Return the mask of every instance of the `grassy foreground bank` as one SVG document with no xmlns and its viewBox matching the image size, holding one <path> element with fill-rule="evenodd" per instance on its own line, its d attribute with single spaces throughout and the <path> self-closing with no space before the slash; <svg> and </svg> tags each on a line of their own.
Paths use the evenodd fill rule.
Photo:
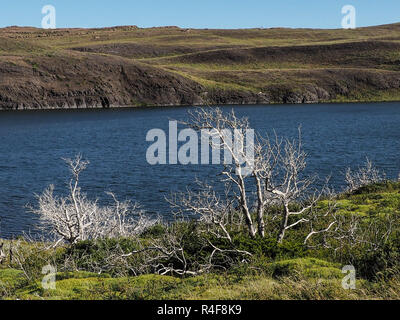
<svg viewBox="0 0 400 320">
<path fill-rule="evenodd" d="M 399 271 L 400 243 L 400 226 L 397 220 L 393 220 L 391 235 L 379 249 L 368 250 L 362 244 L 334 250 L 327 248 L 306 248 L 296 238 L 296 233 L 280 245 L 268 238 L 249 239 L 238 234 L 236 240 L 241 248 L 252 253 L 252 257 L 222 270 L 215 269 L 210 272 L 193 276 L 180 276 L 145 274 L 135 276 L 126 265 L 114 263 L 106 271 L 94 272 L 99 265 L 105 265 L 116 246 L 128 252 L 135 246 L 131 239 L 88 241 L 55 249 L 47 249 L 43 246 L 23 240 L 15 240 L 6 244 L 19 242 L 19 251 L 12 257 L 7 257 L 0 267 L 0 298 L 5 299 L 192 299 L 400 299 L 400 275 Z M 343 194 L 338 197 L 338 215 L 360 215 L 365 222 L 390 216 L 398 217 L 400 213 L 400 182 L 384 182 L 378 184 L 366 186 L 350 194 Z M 46 264 L 56 265 L 59 271 L 56 276 L 56 289 L 43 289 L 41 269 Z M 356 272 L 356 289 L 345 290 L 342 286 L 343 275 L 342 270 L 343 265 L 354 265 Z M 163 237 L 163 231 L 160 226 L 156 226 L 141 236 L 145 240 L 149 235 Z M 180 231 L 186 235 L 188 242 L 196 240 L 190 237 L 193 223 L 183 223 Z M 188 249 L 188 259 L 201 251 L 192 243 L 192 250 Z M 371 236 L 376 236 L 380 232 L 371 230 Z M 66 256 L 72 262 L 66 267 Z M 302 232 L 300 227 L 298 233 Z"/>
<path fill-rule="evenodd" d="M 20 271 L 9 269 L 0 270 L 0 276 L 3 282 L 1 290 L 4 299 L 49 300 L 107 300 L 112 299 L 149 300 L 262 300 L 299 299 L 303 300 L 348 299 L 400 299 L 400 279 L 398 278 L 387 281 L 375 282 L 359 279 L 355 290 L 346 290 L 342 288 L 341 283 L 342 274 L 338 267 L 323 260 L 305 259 L 293 259 L 277 263 L 275 267 L 288 268 L 288 275 L 277 278 L 265 275 L 255 275 L 249 276 L 214 274 L 185 278 L 178 278 L 170 276 L 150 275 L 144 275 L 136 277 L 113 278 L 85 272 L 61 273 L 57 275 L 58 279 L 55 290 L 44 290 L 39 282 L 24 284 L 23 276 Z"/>
</svg>

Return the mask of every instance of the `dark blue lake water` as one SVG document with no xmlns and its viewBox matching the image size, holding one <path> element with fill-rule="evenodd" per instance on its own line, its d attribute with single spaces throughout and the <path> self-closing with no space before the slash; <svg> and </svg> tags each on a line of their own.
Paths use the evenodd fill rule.
<svg viewBox="0 0 400 320">
<path fill-rule="evenodd" d="M 169 208 L 164 198 L 172 191 L 183 190 L 197 177 L 209 180 L 216 176 L 218 168 L 212 165 L 149 165 L 146 160 L 146 150 L 151 143 L 145 141 L 149 129 L 158 128 L 167 130 L 170 119 L 186 119 L 188 107 L 168 108 L 137 109 L 0 112 L 0 237 L 12 237 L 28 231 L 35 232 L 37 217 L 27 211 L 26 204 L 35 204 L 34 193 L 40 193 L 51 183 L 55 184 L 57 191 L 64 191 L 68 176 L 68 172 L 61 158 L 72 157 L 79 152 L 92 163 L 82 176 L 82 188 L 92 197 L 105 199 L 104 191 L 114 191 L 120 199 L 131 199 L 139 201 L 147 212 L 169 216 Z M 316 173 L 321 177 L 332 174 L 331 182 L 338 191 L 344 186 L 344 171 L 347 166 L 355 167 L 363 163 L 367 155 L 390 178 L 396 178 L 400 170 L 400 103 L 377 103 L 371 104 L 286 105 L 234 107 L 237 115 L 249 117 L 252 127 L 260 132 L 271 132 L 274 128 L 279 135 L 296 138 L 298 125 L 302 126 L 304 147 L 309 154 L 307 171 Z M 224 107 L 228 111 L 232 107 Z"/>
</svg>

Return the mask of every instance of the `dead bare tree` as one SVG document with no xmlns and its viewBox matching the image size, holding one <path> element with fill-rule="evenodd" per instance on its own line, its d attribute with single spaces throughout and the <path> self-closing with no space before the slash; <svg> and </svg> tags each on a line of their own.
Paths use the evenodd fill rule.
<svg viewBox="0 0 400 320">
<path fill-rule="evenodd" d="M 233 111 L 230 113 L 225 114 L 218 108 L 212 109 L 200 108 L 190 112 L 190 119 L 186 125 L 196 130 L 200 130 L 203 138 L 206 137 L 210 145 L 213 150 L 224 150 L 224 169 L 221 174 L 225 177 L 222 182 L 227 182 L 234 186 L 233 192 L 238 203 L 238 207 L 244 219 L 250 236 L 254 238 L 257 233 L 264 238 L 265 234 L 265 228 L 264 213 L 267 200 L 265 197 L 265 183 L 270 176 L 273 168 L 276 163 L 275 145 L 272 145 L 268 139 L 263 139 L 253 133 L 255 132 L 251 129 L 247 118 L 238 118 Z M 250 206 L 252 193 L 249 190 L 247 181 L 253 180 L 256 191 L 257 212 L 256 219 L 256 224 L 253 220 Z"/>
<path fill-rule="evenodd" d="M 208 256 L 201 264 L 201 268 L 196 272 L 204 272 L 213 268 L 222 266 L 215 263 L 215 259 L 219 260 L 223 259 L 228 260 L 233 256 L 240 257 L 248 257 L 252 254 L 246 251 L 237 249 L 233 241 L 232 232 L 235 230 L 242 230 L 243 220 L 240 214 L 235 208 L 237 204 L 237 199 L 231 196 L 230 184 L 225 184 L 225 192 L 221 195 L 217 194 L 213 187 L 204 182 L 196 181 L 200 190 L 196 192 L 189 190 L 185 192 L 174 194 L 167 200 L 173 209 L 176 216 L 179 215 L 187 217 L 191 215 L 197 218 L 198 224 L 197 232 L 203 241 L 205 240 L 204 245 L 209 247 Z M 216 242 L 221 242 L 221 240 L 229 243 L 228 247 L 220 248 Z"/>
<path fill-rule="evenodd" d="M 196 275 L 206 273 L 212 270 L 219 269 L 225 269 L 236 262 L 235 258 L 249 257 L 251 254 L 243 250 L 220 248 L 213 244 L 204 234 L 205 230 L 201 229 L 202 224 L 199 224 L 200 229 L 192 230 L 195 234 L 196 244 L 204 254 L 198 255 L 194 258 L 189 256 L 185 241 L 185 234 L 176 229 L 182 226 L 182 222 L 170 224 L 161 238 L 154 238 L 143 244 L 138 249 L 123 255 L 124 258 L 134 257 L 141 262 L 135 264 L 137 274 L 150 272 L 162 275 L 170 274 L 181 275 Z"/>
<path fill-rule="evenodd" d="M 385 174 L 379 171 L 368 158 L 367 158 L 364 166 L 360 167 L 355 171 L 352 171 L 349 167 L 346 171 L 345 179 L 347 184 L 346 192 L 352 192 L 358 189 L 363 186 L 375 183 L 382 182 L 385 178 Z"/>
<path fill-rule="evenodd" d="M 131 252 L 123 255 L 124 258 L 135 256 L 139 259 L 140 264 L 136 264 L 137 268 L 137 273 L 143 273 L 150 272 L 162 275 L 170 274 L 185 275 L 193 275 L 204 272 L 201 270 L 190 270 L 182 241 L 182 235 L 175 231 L 173 227 L 167 229 L 162 239 L 152 239 L 150 244 L 142 245 L 140 249 Z"/>
<path fill-rule="evenodd" d="M 325 239 L 328 234 L 334 227 L 339 225 L 340 218 L 337 213 L 337 204 L 336 195 L 333 191 L 326 187 L 325 198 L 326 206 L 321 210 L 318 205 L 310 210 L 308 217 L 308 222 L 309 232 L 306 236 L 304 240 L 304 245 L 308 245 L 310 247 L 309 243 L 313 237 L 320 235 Z M 337 235 L 337 229 L 333 234 Z"/>
<path fill-rule="evenodd" d="M 133 204 L 129 201 L 119 202 L 113 193 L 109 193 L 115 202 L 112 206 L 100 206 L 96 200 L 94 201 L 88 199 L 79 186 L 80 175 L 86 168 L 89 162 L 82 160 L 81 154 L 72 159 L 64 159 L 71 170 L 72 177 L 69 183 L 68 195 L 65 197 L 58 197 L 54 195 L 54 186 L 50 185 L 41 195 L 37 196 L 38 200 L 38 208 L 31 208 L 31 211 L 39 215 L 45 229 L 50 231 L 57 239 L 56 244 L 63 241 L 73 244 L 82 240 L 112 237 L 122 237 L 136 234 L 155 223 L 154 221 L 146 218 L 137 204 Z"/>
<path fill-rule="evenodd" d="M 281 222 L 278 232 L 278 241 L 282 242 L 285 236 L 286 231 L 301 223 L 310 223 L 316 216 L 311 217 L 312 209 L 319 199 L 321 194 L 317 192 L 310 194 L 309 190 L 315 178 L 304 175 L 307 154 L 303 150 L 300 131 L 298 140 L 280 139 L 275 135 L 275 139 L 264 138 L 254 133 L 254 140 L 247 139 L 246 133 L 251 129 L 247 118 L 237 118 L 234 112 L 225 114 L 218 108 L 199 108 L 190 112 L 190 120 L 183 123 L 192 128 L 208 135 L 211 148 L 219 150 L 224 149 L 225 153 L 229 155 L 230 162 L 225 160 L 222 181 L 231 183 L 233 187 L 232 193 L 234 194 L 238 204 L 238 208 L 244 218 L 249 234 L 253 239 L 257 234 L 264 238 L 266 229 L 265 220 L 266 209 L 271 206 L 279 206 L 283 209 L 279 211 L 278 217 Z M 250 205 L 252 198 L 252 190 L 255 190 L 256 214 L 256 223 L 254 223 Z M 248 152 L 249 143 L 253 152 Z M 196 209 L 192 206 L 192 210 L 199 211 L 200 206 Z M 186 205 L 189 200 L 194 199 L 186 199 Z M 196 205 L 201 205 L 197 200 Z"/>
<path fill-rule="evenodd" d="M 399 222 L 399 217 L 394 214 L 386 214 L 386 215 L 366 220 L 362 215 L 355 213 L 351 214 L 335 213 L 333 210 L 334 222 L 323 234 L 315 233 L 316 240 L 311 239 L 311 237 L 307 239 L 307 245 L 310 247 L 322 247 L 326 249 L 332 249 L 336 255 L 341 253 L 345 250 L 349 250 L 349 248 L 362 247 L 363 252 L 373 252 L 384 248 L 393 232 L 394 228 Z"/>
<path fill-rule="evenodd" d="M 188 189 L 186 192 L 172 194 L 172 197 L 166 199 L 170 205 L 175 215 L 185 216 L 192 215 L 197 217 L 199 222 L 206 228 L 206 232 L 214 236 L 219 239 L 225 239 L 232 243 L 232 237 L 230 232 L 234 227 L 235 225 L 239 226 L 242 224 L 242 220 L 235 214 L 234 205 L 235 199 L 229 199 L 230 187 L 227 185 L 223 196 L 217 194 L 212 186 L 197 180 L 197 184 L 200 188 L 200 191 L 194 192 Z"/>
<path fill-rule="evenodd" d="M 301 134 L 299 129 L 299 138 L 291 140 L 285 139 L 277 145 L 276 150 L 274 171 L 270 172 L 267 178 L 266 187 L 268 198 L 271 204 L 280 208 L 276 213 L 281 221 L 278 233 L 278 242 L 281 243 L 285 237 L 286 231 L 300 224 L 307 223 L 312 224 L 316 217 L 313 210 L 314 207 L 320 198 L 321 192 L 315 191 L 310 194 L 310 188 L 317 177 L 304 175 L 307 155 L 302 148 Z M 316 231 L 312 229 L 311 233 L 322 232 L 322 230 Z"/>
<path fill-rule="evenodd" d="M 226 178 L 226 181 L 229 181 L 237 187 L 238 191 L 237 198 L 239 202 L 241 211 L 251 237 L 255 237 L 256 231 L 249 207 L 248 192 L 246 186 L 245 180 L 252 171 L 254 157 L 246 153 L 247 150 L 245 146 L 246 142 L 249 144 L 251 141 L 246 141 L 246 134 L 250 128 L 248 119 L 236 117 L 234 111 L 228 114 L 224 114 L 219 108 L 213 109 L 199 108 L 194 111 L 189 111 L 190 120 L 184 124 L 194 129 L 202 132 L 203 138 L 208 137 L 209 144 L 213 150 L 225 150 L 225 157 L 224 161 L 225 167 L 223 174 Z M 253 147 L 248 145 L 247 148 Z"/>
</svg>

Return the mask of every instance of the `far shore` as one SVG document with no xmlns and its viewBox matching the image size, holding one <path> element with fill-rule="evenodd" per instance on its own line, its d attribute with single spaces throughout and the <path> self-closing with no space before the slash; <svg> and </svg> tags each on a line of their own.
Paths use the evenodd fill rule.
<svg viewBox="0 0 400 320">
<path fill-rule="evenodd" d="M 193 105 L 149 105 L 145 106 L 141 105 L 126 105 L 116 106 L 116 105 L 105 108 L 101 106 L 85 108 L 59 108 L 55 107 L 51 108 L 47 107 L 43 108 L 12 109 L 0 109 L 0 112 L 24 112 L 49 111 L 78 111 L 80 110 L 85 111 L 92 110 L 96 111 L 101 110 L 134 109 L 154 109 L 177 108 L 188 108 L 192 107 L 195 108 L 220 107 L 224 108 L 229 107 L 252 106 L 266 107 L 271 106 L 293 106 L 316 105 L 327 105 L 360 104 L 368 104 L 370 105 L 384 103 L 400 103 L 400 100 L 376 100 L 378 101 L 362 100 L 356 101 L 334 101 L 306 103 L 297 104 L 295 103 L 279 103 L 259 104 L 255 103 L 253 104 L 249 103 L 243 104 L 235 103 L 212 105 L 203 104 Z"/>
</svg>

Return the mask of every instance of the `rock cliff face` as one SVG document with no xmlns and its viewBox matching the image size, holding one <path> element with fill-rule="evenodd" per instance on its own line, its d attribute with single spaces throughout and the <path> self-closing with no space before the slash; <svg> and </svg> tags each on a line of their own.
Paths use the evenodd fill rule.
<svg viewBox="0 0 400 320">
<path fill-rule="evenodd" d="M 112 107 L 136 105 L 185 105 L 202 103 L 200 94 L 202 90 L 201 86 L 195 82 L 180 76 L 145 65 L 136 64 L 121 58 L 89 56 L 82 60 L 74 58 L 43 58 L 39 60 L 31 60 L 34 67 L 0 63 L 0 108 L 7 109 L 74 108 Z"/>
<path fill-rule="evenodd" d="M 334 101 L 400 100 L 400 42 L 400 25 L 390 25 L 347 32 L 343 30 L 328 31 L 324 30 L 255 29 L 251 30 L 200 30 L 172 28 L 140 29 L 136 27 L 123 27 L 99 29 L 65 29 L 49 31 L 32 28 L 20 28 L 16 27 L 0 29 L 0 109 L 101 108 L 132 106 L 152 106 L 221 104 L 311 103 Z"/>
</svg>

